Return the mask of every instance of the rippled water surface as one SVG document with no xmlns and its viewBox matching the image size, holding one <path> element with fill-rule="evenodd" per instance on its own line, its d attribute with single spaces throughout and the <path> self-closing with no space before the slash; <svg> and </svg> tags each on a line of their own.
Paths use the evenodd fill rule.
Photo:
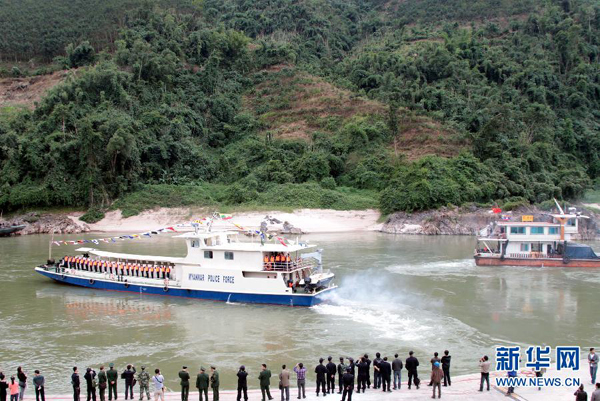
<svg viewBox="0 0 600 401">
<path fill-rule="evenodd" d="M 268 363 L 276 372 L 282 363 L 302 362 L 312 366 L 320 356 L 357 356 L 362 353 L 379 351 L 390 356 L 397 351 L 404 356 L 412 348 L 423 361 L 430 359 L 433 351 L 451 350 L 454 374 L 473 372 L 482 353 L 492 354 L 494 346 L 505 343 L 588 346 L 600 344 L 600 270 L 545 268 L 498 268 L 476 267 L 471 257 L 475 239 L 468 237 L 435 237 L 397 236 L 376 233 L 314 234 L 304 238 L 324 249 L 324 265 L 336 273 L 339 289 L 323 304 L 309 309 L 272 306 L 234 304 L 83 289 L 60 285 L 34 273 L 33 267 L 47 258 L 49 236 L 0 238 L 0 270 L 3 278 L 0 290 L 0 369 L 13 373 L 19 363 L 30 372 L 39 367 L 47 376 L 47 392 L 66 393 L 70 388 L 69 370 L 74 364 L 81 368 L 114 362 L 120 369 L 128 363 L 163 369 L 169 388 L 177 388 L 177 370 L 186 363 L 194 373 L 201 366 L 217 365 L 221 372 L 222 387 L 233 388 L 235 369 L 241 364 L 247 365 L 252 378 L 257 377 L 261 363 Z M 100 246 L 115 251 L 169 255 L 184 255 L 186 249 L 178 238 L 162 237 Z M 54 256 L 73 254 L 73 247 L 53 248 Z M 249 380 L 256 388 L 257 380 Z"/>
</svg>

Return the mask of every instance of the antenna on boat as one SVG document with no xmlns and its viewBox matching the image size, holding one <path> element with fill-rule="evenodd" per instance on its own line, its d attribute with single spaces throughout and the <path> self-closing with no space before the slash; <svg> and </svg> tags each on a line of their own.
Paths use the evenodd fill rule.
<svg viewBox="0 0 600 401">
<path fill-rule="evenodd" d="M 50 243 L 49 244 L 49 255 L 48 260 L 51 260 L 52 258 L 52 247 L 54 240 L 54 235 L 55 231 L 53 230 L 52 229 L 52 234 Z"/>
<path fill-rule="evenodd" d="M 555 199 L 557 198 L 553 198 L 554 201 L 560 213 L 564 215 L 564 211 L 561 207 L 557 200 Z"/>
</svg>

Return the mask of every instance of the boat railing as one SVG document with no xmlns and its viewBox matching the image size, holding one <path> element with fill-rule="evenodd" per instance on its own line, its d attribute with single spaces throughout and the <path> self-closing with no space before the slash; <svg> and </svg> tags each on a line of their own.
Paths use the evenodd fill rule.
<svg viewBox="0 0 600 401">
<path fill-rule="evenodd" d="M 289 272 L 310 267 L 311 268 L 316 267 L 316 262 L 312 260 L 308 259 L 299 259 L 298 261 L 282 262 L 263 262 L 263 270 L 268 271 L 280 271 Z"/>
<path fill-rule="evenodd" d="M 555 254 L 548 254 L 540 252 L 533 252 L 529 253 L 509 253 L 508 256 L 509 258 L 528 259 L 539 259 L 543 258 L 552 259 L 558 259 L 563 257 L 563 255 Z"/>
</svg>

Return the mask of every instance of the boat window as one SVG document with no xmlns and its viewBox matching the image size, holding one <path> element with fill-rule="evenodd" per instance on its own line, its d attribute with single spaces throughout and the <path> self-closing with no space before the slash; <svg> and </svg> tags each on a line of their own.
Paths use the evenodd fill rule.
<svg viewBox="0 0 600 401">
<path fill-rule="evenodd" d="M 532 243 L 531 246 L 531 251 L 534 252 L 542 252 L 542 244 L 540 243 Z"/>
<path fill-rule="evenodd" d="M 529 250 L 529 243 L 521 243 L 520 248 L 521 251 L 524 252 L 528 252 Z"/>
<path fill-rule="evenodd" d="M 191 247 L 194 248 L 199 248 L 200 245 L 199 240 L 192 240 L 191 243 Z"/>
<path fill-rule="evenodd" d="M 559 228 L 557 227 L 549 227 L 549 234 L 558 234 L 559 232 Z"/>
<path fill-rule="evenodd" d="M 234 253 L 232 252 L 226 251 L 224 254 L 226 260 L 233 260 L 234 258 Z"/>
<path fill-rule="evenodd" d="M 531 234 L 544 234 L 544 227 L 531 227 Z"/>
<path fill-rule="evenodd" d="M 570 218 L 572 219 L 568 219 L 567 224 L 567 226 L 575 227 L 576 225 L 576 219 L 574 218 Z"/>
<path fill-rule="evenodd" d="M 510 233 L 513 234 L 525 234 L 525 227 L 511 227 Z"/>
<path fill-rule="evenodd" d="M 207 259 L 213 259 L 213 251 L 204 251 L 204 258 Z"/>
</svg>

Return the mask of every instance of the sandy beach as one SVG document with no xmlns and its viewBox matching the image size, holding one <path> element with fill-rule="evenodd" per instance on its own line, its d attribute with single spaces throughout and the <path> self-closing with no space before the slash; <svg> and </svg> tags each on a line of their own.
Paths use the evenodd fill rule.
<svg viewBox="0 0 600 401">
<path fill-rule="evenodd" d="M 226 221 L 219 221 L 215 223 L 215 228 L 236 228 L 229 222 L 233 222 L 246 228 L 253 229 L 259 228 L 262 220 L 267 216 L 280 220 L 282 224 L 269 225 L 269 230 L 281 230 L 285 221 L 306 233 L 327 233 L 357 231 L 375 231 L 381 229 L 381 224 L 377 222 L 381 214 L 376 210 L 343 211 L 320 209 L 298 209 L 291 213 L 275 211 L 271 212 L 247 212 L 233 214 L 233 219 Z M 119 210 L 108 212 L 103 220 L 93 224 L 87 224 L 88 230 L 103 232 L 137 232 L 150 230 L 174 224 L 183 223 L 207 216 L 207 210 L 195 210 L 188 208 L 159 208 L 154 210 L 144 212 L 135 216 L 124 218 Z M 69 216 L 78 224 L 85 225 L 77 216 Z"/>
</svg>

